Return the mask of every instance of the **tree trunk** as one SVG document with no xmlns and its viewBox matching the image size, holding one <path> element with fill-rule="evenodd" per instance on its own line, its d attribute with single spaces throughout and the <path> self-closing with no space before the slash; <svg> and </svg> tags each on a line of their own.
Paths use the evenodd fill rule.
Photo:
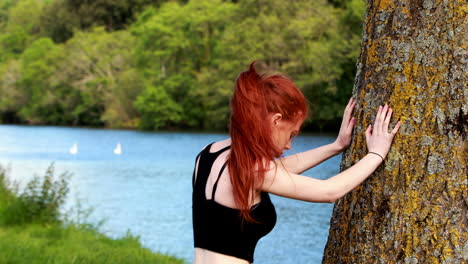
<svg viewBox="0 0 468 264">
<path fill-rule="evenodd" d="M 467 38 L 468 27 L 467 18 L 468 6 L 465 0 L 368 0 L 368 4 L 356 79 L 353 96 L 358 101 L 354 115 L 357 119 L 352 146 L 344 153 L 341 169 L 346 169 L 355 163 L 367 153 L 365 141 L 365 130 L 374 119 L 378 106 L 388 103 L 394 111 L 391 129 L 398 119 L 402 121 L 402 126 L 384 163 L 362 184 L 335 204 L 332 217 L 328 242 L 325 249 L 323 263 L 364 263 L 468 263 L 468 250 L 467 209 L 468 205 L 467 186 L 467 155 L 466 146 L 468 105 L 467 100 L 468 63 Z"/>
</svg>

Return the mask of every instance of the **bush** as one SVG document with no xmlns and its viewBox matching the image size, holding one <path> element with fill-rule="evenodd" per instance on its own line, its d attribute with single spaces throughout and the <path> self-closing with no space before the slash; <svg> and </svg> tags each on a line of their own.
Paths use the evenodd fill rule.
<svg viewBox="0 0 468 264">
<path fill-rule="evenodd" d="M 15 195 L 14 188 L 10 185 L 12 185 L 9 181 L 8 177 L 7 177 L 9 169 L 6 169 L 1 166 L 0 167 L 0 211 L 1 213 L 1 208 L 5 207 L 8 204 L 15 199 Z"/>
<path fill-rule="evenodd" d="M 80 200 L 76 206 L 60 217 L 59 213 L 69 191 L 68 184 L 71 174 L 67 173 L 61 174 L 58 179 L 54 179 L 54 167 L 52 163 L 47 170 L 44 177 L 35 176 L 26 186 L 23 191 L 19 192 L 18 184 L 10 183 L 8 177 L 8 169 L 0 168 L 0 263 L 34 264 L 51 263 L 75 263 L 98 264 L 117 263 L 126 264 L 147 263 L 170 264 L 184 264 L 183 260 L 170 256 L 152 252 L 148 249 L 142 247 L 138 236 L 133 236 L 129 231 L 124 237 L 112 239 L 98 232 L 98 225 L 86 223 L 87 219 L 92 210 L 83 208 Z"/>
<path fill-rule="evenodd" d="M 5 170 L 1 168 L 0 173 L 2 181 L 2 185 L 0 189 L 4 189 L 8 192 L 18 192 L 15 197 L 7 202 L 0 214 L 0 220 L 2 220 L 4 225 L 9 225 L 33 223 L 56 223 L 60 222 L 60 210 L 64 203 L 67 195 L 69 191 L 68 182 L 72 175 L 67 172 L 63 173 L 56 180 L 54 177 L 54 164 L 52 163 L 46 171 L 44 177 L 35 176 L 26 186 L 22 192 L 8 190 L 8 187 L 5 183 L 7 179 Z"/>
</svg>

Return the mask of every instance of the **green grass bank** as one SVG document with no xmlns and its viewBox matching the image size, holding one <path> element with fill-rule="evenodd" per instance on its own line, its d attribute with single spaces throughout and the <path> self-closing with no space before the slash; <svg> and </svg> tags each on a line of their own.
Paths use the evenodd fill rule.
<svg viewBox="0 0 468 264">
<path fill-rule="evenodd" d="M 58 213 L 68 191 L 68 174 L 62 174 L 58 178 L 54 177 L 53 166 L 49 167 L 44 177 L 36 177 L 28 183 L 24 189 L 20 191 L 15 185 L 10 183 L 8 177 L 8 171 L 0 166 L 0 264 L 8 264 L 65 263 L 69 264 L 74 263 L 98 264 L 109 263 L 144 263 L 181 264 L 185 262 L 172 256 L 155 253 L 141 246 L 138 238 L 129 234 L 121 238 L 113 239 L 98 232 L 97 227 L 92 225 L 71 220 L 73 216 L 65 216 Z"/>
</svg>

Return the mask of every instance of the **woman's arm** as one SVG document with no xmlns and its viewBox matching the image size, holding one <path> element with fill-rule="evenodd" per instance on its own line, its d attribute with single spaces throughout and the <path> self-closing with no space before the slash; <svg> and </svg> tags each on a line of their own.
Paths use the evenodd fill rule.
<svg viewBox="0 0 468 264">
<path fill-rule="evenodd" d="M 348 103 L 344 111 L 343 118 L 341 125 L 339 134 L 335 142 L 324 146 L 281 158 L 277 162 L 277 166 L 284 166 L 286 170 L 292 173 L 300 174 L 309 169 L 334 156 L 340 153 L 350 145 L 352 132 L 355 122 L 355 118 L 351 116 L 356 103 L 352 97 Z"/>
<path fill-rule="evenodd" d="M 379 165 L 383 161 L 376 155 L 368 154 L 356 164 L 348 169 L 333 177 L 326 180 L 321 180 L 301 175 L 290 173 L 280 166 L 265 175 L 265 179 L 263 187 L 263 191 L 284 197 L 312 202 L 334 202 L 356 187 L 368 177 Z"/>
<path fill-rule="evenodd" d="M 400 126 L 400 121 L 391 132 L 388 132 L 388 125 L 393 111 L 386 106 L 379 108 L 373 127 L 370 125 L 366 131 L 366 140 L 369 153 L 353 166 L 333 177 L 326 180 L 320 180 L 288 172 L 283 166 L 274 166 L 272 163 L 273 168 L 265 174 L 265 178 L 262 190 L 268 192 L 285 197 L 312 202 L 333 202 L 342 197 L 357 186 L 373 173 L 377 167 L 381 164 L 388 152 L 394 137 Z"/>
<path fill-rule="evenodd" d="M 275 161 L 277 165 L 285 168 L 289 172 L 297 174 L 300 174 L 304 172 L 330 158 L 342 152 L 342 150 L 335 142 L 333 143 L 316 148 L 303 152 L 284 157 L 279 159 Z"/>
</svg>

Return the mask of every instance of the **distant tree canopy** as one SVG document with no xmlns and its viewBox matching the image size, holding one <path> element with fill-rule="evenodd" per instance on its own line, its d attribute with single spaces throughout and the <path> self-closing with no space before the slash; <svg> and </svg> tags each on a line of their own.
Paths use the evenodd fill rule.
<svg viewBox="0 0 468 264">
<path fill-rule="evenodd" d="M 143 9 L 147 5 L 151 4 L 157 6 L 166 1 L 143 0 L 55 0 L 45 7 L 41 15 L 41 26 L 45 35 L 51 38 L 56 42 L 64 42 L 73 36 L 74 31 L 79 30 L 85 30 L 92 27 L 98 26 L 102 26 L 109 31 L 119 30 L 123 29 L 135 19 L 135 14 Z"/>
<path fill-rule="evenodd" d="M 123 127 L 149 129 L 194 129 L 227 130 L 229 114 L 229 101 L 236 76 L 254 60 L 262 61 L 267 71 L 287 73 L 303 91 L 310 102 L 313 115 L 306 125 L 308 129 L 329 129 L 338 125 L 342 111 L 351 93 L 355 72 L 355 63 L 358 56 L 365 5 L 363 0 L 330 1 L 322 0 L 311 2 L 307 0 L 290 1 L 274 0 L 267 1 L 249 0 L 230 1 L 212 0 L 182 1 L 116 0 L 98 0 L 94 1 L 56 0 L 47 1 L 29 0 L 10 1 L 2 0 L 0 6 L 0 121 L 4 123 L 16 122 L 37 124 Z"/>
</svg>

